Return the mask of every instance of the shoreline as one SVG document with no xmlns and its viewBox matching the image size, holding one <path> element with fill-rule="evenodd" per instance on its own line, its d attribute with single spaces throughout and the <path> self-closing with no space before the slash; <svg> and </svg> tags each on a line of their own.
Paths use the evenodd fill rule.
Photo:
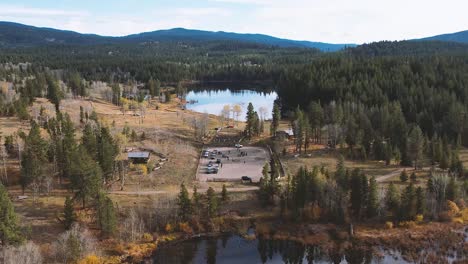
<svg viewBox="0 0 468 264">
<path fill-rule="evenodd" d="M 253 224 L 245 230 L 245 222 L 235 227 L 231 226 L 231 229 L 223 227 L 216 231 L 196 233 L 189 235 L 180 232 L 161 236 L 154 242 L 156 246 L 154 251 L 144 257 L 143 261 L 150 261 L 158 250 L 192 240 L 215 238 L 225 235 L 236 235 L 248 240 L 263 239 L 277 241 L 294 241 L 306 246 L 319 246 L 326 250 L 336 250 L 343 252 L 352 248 L 370 252 L 377 257 L 385 252 L 392 253 L 398 252 L 405 261 L 416 262 L 422 259 L 439 262 L 456 256 L 464 258 L 468 257 L 468 227 L 462 224 L 454 223 L 422 223 L 414 227 L 400 227 L 388 229 L 379 224 L 359 224 L 355 226 L 355 234 L 352 238 L 347 232 L 345 227 L 324 223 L 303 223 L 283 225 L 261 218 L 246 218 L 242 219 Z M 236 221 L 235 218 L 222 218 L 226 221 Z M 251 228 L 254 230 L 252 235 L 248 232 Z M 172 236 L 170 240 L 166 238 Z"/>
</svg>

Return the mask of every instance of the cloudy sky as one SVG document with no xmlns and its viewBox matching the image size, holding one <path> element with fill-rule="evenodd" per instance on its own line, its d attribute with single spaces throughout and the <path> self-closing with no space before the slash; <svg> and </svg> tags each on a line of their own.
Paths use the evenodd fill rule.
<svg viewBox="0 0 468 264">
<path fill-rule="evenodd" d="M 135 0 L 116 0 L 112 1 L 96 0 L 0 0 L 0 20 L 17 22 L 42 27 L 50 27 L 103 35 L 118 36 L 147 31 L 180 27 L 217 31 L 225 31 L 245 33 L 261 33 L 285 38 L 336 43 L 361 43 L 382 40 L 400 40 L 468 30 L 468 1 L 464 0 L 288 0 Z"/>
</svg>

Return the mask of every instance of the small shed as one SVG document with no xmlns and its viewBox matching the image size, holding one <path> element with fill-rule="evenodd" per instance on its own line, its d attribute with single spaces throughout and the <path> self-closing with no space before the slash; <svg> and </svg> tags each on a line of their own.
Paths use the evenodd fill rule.
<svg viewBox="0 0 468 264">
<path fill-rule="evenodd" d="M 286 130 L 281 130 L 276 132 L 276 136 L 278 139 L 287 140 L 285 139 L 290 139 L 294 137 L 294 133 L 292 129 L 288 129 Z"/>
<path fill-rule="evenodd" d="M 150 152 L 144 151 L 137 151 L 133 152 L 129 152 L 128 155 L 128 160 L 135 164 L 144 164 L 148 162 L 150 158 Z"/>
</svg>

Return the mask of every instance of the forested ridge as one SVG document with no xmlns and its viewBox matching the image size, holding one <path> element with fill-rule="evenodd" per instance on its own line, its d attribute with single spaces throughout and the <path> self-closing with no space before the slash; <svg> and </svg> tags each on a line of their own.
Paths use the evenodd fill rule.
<svg viewBox="0 0 468 264">
<path fill-rule="evenodd" d="M 100 80 L 110 82 L 124 82 L 131 80 L 146 82 L 152 77 L 164 82 L 176 82 L 182 80 L 212 80 L 221 81 L 262 80 L 271 80 L 280 67 L 286 65 L 310 62 L 320 52 L 314 49 L 292 48 L 281 48 L 251 43 L 227 41 L 202 42 L 204 43 L 180 42 L 110 45 L 98 45 L 90 47 L 64 45 L 23 48 L 3 49 L 0 53 L 0 63 L 15 63 L 31 62 L 35 66 L 41 68 L 60 69 L 78 71 L 86 80 Z"/>
<path fill-rule="evenodd" d="M 277 80 L 278 92 L 284 111 L 293 111 L 298 107 L 305 111 L 310 123 L 318 129 L 326 125 L 339 125 L 339 131 L 346 133 L 340 138 L 349 145 L 361 145 L 365 147 L 365 153 L 370 154 L 372 142 L 386 140 L 401 150 L 405 147 L 405 139 L 412 127 L 417 126 L 427 138 L 444 138 L 454 144 L 468 144 L 466 130 L 468 87 L 468 56 L 435 55 L 422 57 L 418 56 L 400 57 L 370 57 L 338 56 L 318 59 L 308 65 L 285 69 Z"/>
</svg>

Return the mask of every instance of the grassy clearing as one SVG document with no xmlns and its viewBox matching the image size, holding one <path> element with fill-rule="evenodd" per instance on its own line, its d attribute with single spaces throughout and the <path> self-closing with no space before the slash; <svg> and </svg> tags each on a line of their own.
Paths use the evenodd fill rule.
<svg viewBox="0 0 468 264">
<path fill-rule="evenodd" d="M 333 152 L 323 151 L 325 150 L 317 150 L 309 151 L 310 157 L 302 155 L 296 158 L 294 156 L 288 155 L 282 159 L 284 166 L 288 173 L 292 174 L 296 173 L 301 166 L 305 166 L 309 168 L 316 166 L 320 167 L 324 166 L 331 172 L 335 171 L 338 160 L 338 154 Z M 392 165 L 386 166 L 384 162 L 376 161 L 359 161 L 345 160 L 345 166 L 351 169 L 358 168 L 365 172 L 368 175 L 377 177 L 391 173 L 400 168 L 400 166 L 396 165 Z"/>
</svg>

